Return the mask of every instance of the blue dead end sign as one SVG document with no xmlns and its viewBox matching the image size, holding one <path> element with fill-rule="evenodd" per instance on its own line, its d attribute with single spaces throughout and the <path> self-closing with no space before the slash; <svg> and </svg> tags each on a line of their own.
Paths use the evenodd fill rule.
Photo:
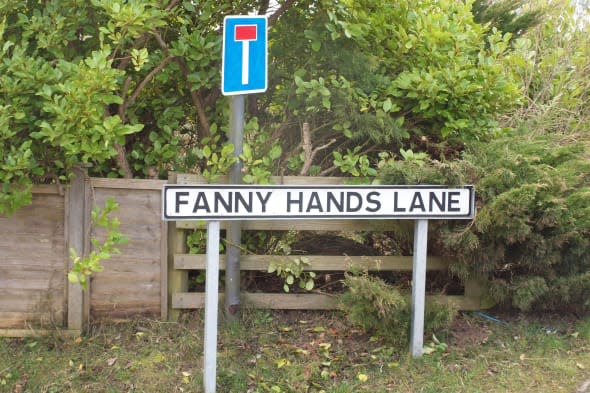
<svg viewBox="0 0 590 393">
<path fill-rule="evenodd" d="M 224 20 L 222 64 L 222 95 L 233 95 L 263 92 L 267 90 L 267 16 L 226 16 Z"/>
</svg>

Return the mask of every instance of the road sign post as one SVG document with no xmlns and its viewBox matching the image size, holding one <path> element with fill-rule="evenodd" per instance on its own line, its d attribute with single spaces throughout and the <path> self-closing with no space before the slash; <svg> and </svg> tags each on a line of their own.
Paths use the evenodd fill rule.
<svg viewBox="0 0 590 393">
<path fill-rule="evenodd" d="M 428 220 L 420 219 L 415 221 L 413 260 L 412 283 L 411 325 L 410 342 L 410 350 L 411 354 L 414 358 L 422 356 L 423 352 L 424 321 L 425 305 L 425 288 L 426 272 L 427 248 Z"/>
<path fill-rule="evenodd" d="M 227 16 L 224 20 L 223 34 L 222 67 L 222 93 L 227 96 L 231 96 L 230 107 L 230 123 L 229 142 L 234 145 L 234 155 L 238 159 L 232 167 L 229 175 L 231 184 L 241 184 L 241 171 L 242 165 L 238 157 L 242 154 L 245 95 L 266 91 L 268 75 L 267 56 L 267 16 Z M 228 241 L 227 256 L 225 300 L 225 307 L 226 315 L 230 320 L 234 318 L 239 308 L 240 302 L 239 286 L 240 278 L 240 258 L 241 226 L 239 221 L 231 221 L 227 237 Z"/>
<path fill-rule="evenodd" d="M 231 321 L 237 317 L 241 302 L 240 299 L 240 255 L 241 233 L 241 221 L 234 220 L 229 223 L 229 227 L 227 231 L 227 236 L 225 286 L 225 316 Z M 234 154 L 236 161 L 229 170 L 229 184 L 241 184 L 241 177 L 242 163 L 239 157 L 242 153 L 243 147 L 243 136 L 245 95 L 236 95 L 230 97 L 230 126 L 229 141 L 234 147 Z"/>
<path fill-rule="evenodd" d="M 209 221 L 207 225 L 206 266 L 205 318 L 204 339 L 204 367 L 203 378 L 205 393 L 215 393 L 216 389 L 216 371 L 217 349 L 217 328 L 218 306 L 219 259 L 219 253 L 220 225 L 219 221 Z"/>
</svg>

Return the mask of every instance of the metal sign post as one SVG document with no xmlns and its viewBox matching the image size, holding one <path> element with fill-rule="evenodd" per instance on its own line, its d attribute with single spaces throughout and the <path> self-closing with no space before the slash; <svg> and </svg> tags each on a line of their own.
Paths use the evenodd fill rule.
<svg viewBox="0 0 590 393">
<path fill-rule="evenodd" d="M 231 96 L 230 107 L 230 124 L 229 141 L 234 147 L 234 156 L 238 157 L 237 161 L 230 170 L 229 176 L 230 184 L 240 184 L 242 164 L 239 158 L 243 151 L 243 137 L 245 98 L 246 94 L 257 93 L 266 91 L 268 83 L 267 48 L 267 16 L 225 16 L 223 29 L 222 70 L 222 79 L 221 90 L 223 95 Z M 227 235 L 228 244 L 227 253 L 225 303 L 226 316 L 231 320 L 235 317 L 240 305 L 240 260 L 241 226 L 239 221 L 231 221 Z"/>
<path fill-rule="evenodd" d="M 411 355 L 415 358 L 422 356 L 423 352 L 424 319 L 425 301 L 425 290 L 426 270 L 427 248 L 428 220 L 419 219 L 415 221 L 413 259 L 412 300 L 410 346 Z"/>
<path fill-rule="evenodd" d="M 241 221 L 234 220 L 229 223 L 229 227 L 227 231 L 226 267 L 225 304 L 226 317 L 230 320 L 234 319 L 239 308 L 240 302 L 240 257 L 241 231 Z M 230 123 L 229 142 L 234 145 L 234 155 L 237 159 L 230 169 L 229 176 L 229 184 L 241 184 L 241 172 L 243 164 L 239 157 L 242 153 L 243 149 L 243 139 L 244 117 L 245 95 L 236 95 L 230 97 Z"/>
<path fill-rule="evenodd" d="M 217 348 L 218 299 L 219 263 L 219 255 L 220 225 L 219 221 L 209 221 L 207 225 L 206 266 L 205 318 L 204 347 L 204 383 L 205 393 L 215 393 L 216 389 L 216 370 Z"/>
<path fill-rule="evenodd" d="M 245 94 L 264 92 L 267 88 L 267 16 L 228 16 L 224 18 L 222 61 L 222 95 L 231 96 L 230 141 L 234 146 L 234 156 L 242 154 L 244 118 Z M 219 221 L 209 221 L 207 225 L 207 256 L 205 307 L 204 366 L 204 385 L 205 393 L 215 393 L 216 387 L 217 336 L 219 261 Z M 231 223 L 227 236 L 228 241 L 226 275 L 226 308 L 231 312 L 239 302 L 240 257 L 238 248 L 241 242 L 241 233 L 240 222 L 234 219 Z M 232 168 L 230 174 L 230 184 L 240 184 L 242 163 L 238 160 Z M 163 218 L 167 219 L 168 208 L 164 208 Z"/>
</svg>

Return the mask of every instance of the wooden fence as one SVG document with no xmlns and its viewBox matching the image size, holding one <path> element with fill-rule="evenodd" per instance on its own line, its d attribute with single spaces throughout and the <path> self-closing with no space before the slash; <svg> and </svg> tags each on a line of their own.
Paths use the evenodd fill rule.
<svg viewBox="0 0 590 393">
<path fill-rule="evenodd" d="M 168 274 L 169 280 L 168 284 L 170 297 L 171 316 L 176 317 L 178 310 L 200 308 L 204 306 L 205 296 L 204 292 L 188 292 L 188 271 L 193 270 L 205 270 L 206 254 L 189 254 L 186 245 L 186 230 L 203 229 L 205 224 L 195 221 L 179 221 L 169 224 L 169 249 L 171 265 Z M 305 231 L 382 231 L 391 230 L 392 220 L 260 220 L 242 222 L 242 230 Z M 306 255 L 311 264 L 308 269 L 316 272 L 329 271 L 344 271 L 352 267 L 375 271 L 412 271 L 412 256 L 378 256 Z M 332 295 L 317 293 L 243 293 L 243 303 L 252 307 L 278 309 L 333 309 L 337 307 L 336 299 Z M 448 301 L 453 302 L 461 309 L 466 310 L 480 309 L 486 305 L 482 303 L 481 286 L 476 280 L 465 283 L 464 295 L 443 297 Z M 241 260 L 241 271 L 266 271 L 270 262 L 284 260 L 285 256 L 273 255 L 242 255 Z M 309 177 L 277 177 L 272 179 L 274 184 L 306 185 L 323 184 L 343 184 L 343 178 Z M 202 184 L 206 181 L 198 175 L 176 174 L 170 178 L 169 184 Z M 427 262 L 427 269 L 431 271 L 448 269 L 449 261 L 437 256 L 429 256 Z M 225 257 L 220 256 L 220 268 L 225 269 Z M 227 229 L 227 222 L 221 222 L 221 229 Z"/>
<path fill-rule="evenodd" d="M 83 170 L 78 170 L 69 186 L 34 186 L 33 191 L 33 202 L 10 216 L 0 216 L 0 336 L 24 336 L 58 328 L 78 333 L 88 319 L 121 318 L 141 314 L 166 318 L 167 303 L 166 280 L 167 268 L 167 227 L 161 220 L 161 188 L 166 181 L 88 178 Z M 103 262 L 104 270 L 91 278 L 88 291 L 82 291 L 79 285 L 69 283 L 65 274 L 70 269 L 69 248 L 75 248 L 80 256 L 90 253 L 90 238 L 101 239 L 102 233 L 95 233 L 90 224 L 90 213 L 94 205 L 103 206 L 107 197 L 115 197 L 120 207 L 116 214 L 121 222 L 121 231 L 130 239 L 129 243 L 120 247 L 121 254 Z"/>
<path fill-rule="evenodd" d="M 89 178 L 83 170 L 78 170 L 69 186 L 34 186 L 33 203 L 21 209 L 11 216 L 0 216 L 0 336 L 23 336 L 57 328 L 78 333 L 89 319 L 116 319 L 139 315 L 163 318 L 175 318 L 180 310 L 204 307 L 204 293 L 188 292 L 188 271 L 205 269 L 205 255 L 191 255 L 187 253 L 186 232 L 203 224 L 188 221 L 163 223 L 161 216 L 161 190 L 166 181 L 150 180 Z M 68 249 L 75 248 L 79 255 L 87 255 L 91 249 L 90 238 L 102 239 L 103 234 L 94 230 L 90 224 L 92 206 L 102 206 L 108 197 L 115 197 L 120 207 L 116 215 L 120 220 L 122 233 L 130 239 L 129 243 L 120 247 L 121 253 L 102 263 L 105 270 L 92 276 L 88 291 L 82 291 L 79 285 L 68 283 L 66 275 L 71 266 Z M 379 231 L 387 230 L 392 221 L 372 220 L 263 220 L 243 222 L 243 230 L 350 231 L 370 230 Z M 313 271 L 342 271 L 354 266 L 383 271 L 409 271 L 412 267 L 411 256 L 348 257 L 341 255 L 308 255 Z M 285 309 L 330 309 L 335 307 L 334 297 L 319 293 L 290 294 L 282 293 L 244 293 L 243 302 L 252 306 Z M 449 300 L 466 310 L 483 308 L 478 282 L 467 282 L 464 296 L 448 296 Z M 243 255 L 241 265 L 244 271 L 266 271 L 270 261 L 285 257 L 268 255 Z M 285 177 L 273 179 L 276 184 L 343 184 L 340 178 Z M 204 179 L 194 175 L 173 174 L 168 182 L 181 184 L 204 183 Z M 449 262 L 435 256 L 428 258 L 428 270 L 445 270 Z M 223 255 L 220 262 L 224 269 Z"/>
</svg>

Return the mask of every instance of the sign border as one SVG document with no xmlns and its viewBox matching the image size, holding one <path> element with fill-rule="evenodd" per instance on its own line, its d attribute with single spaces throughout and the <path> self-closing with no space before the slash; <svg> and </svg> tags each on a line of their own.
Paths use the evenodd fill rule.
<svg viewBox="0 0 590 393">
<path fill-rule="evenodd" d="M 268 17 L 265 15 L 228 15 L 224 17 L 222 37 L 222 58 L 221 81 L 221 91 L 223 96 L 230 96 L 246 94 L 263 93 L 268 89 Z M 226 32 L 227 20 L 231 19 L 251 19 L 264 20 L 264 27 L 265 29 L 264 36 L 266 40 L 265 45 L 265 58 L 264 81 L 264 87 L 259 89 L 247 90 L 231 91 L 229 92 L 225 91 L 225 58 L 226 36 Z"/>
<path fill-rule="evenodd" d="M 162 189 L 162 219 L 166 221 L 206 221 L 217 220 L 222 221 L 249 220 L 274 220 L 291 219 L 295 220 L 312 219 L 341 220 L 368 219 L 393 220 L 443 219 L 473 219 L 475 215 L 475 190 L 473 185 L 450 186 L 438 185 L 271 185 L 225 185 L 202 184 L 165 184 Z M 237 215 L 229 217 L 216 215 L 198 216 L 166 216 L 166 189 L 185 189 L 187 188 L 199 189 L 240 189 L 238 190 L 273 188 L 278 189 L 309 189 L 313 190 L 324 189 L 347 189 L 351 190 L 366 189 L 371 190 L 390 189 L 469 189 L 469 210 L 467 214 L 432 214 L 414 215 L 376 214 L 348 215 L 329 216 L 320 214 L 298 215 Z"/>
</svg>

